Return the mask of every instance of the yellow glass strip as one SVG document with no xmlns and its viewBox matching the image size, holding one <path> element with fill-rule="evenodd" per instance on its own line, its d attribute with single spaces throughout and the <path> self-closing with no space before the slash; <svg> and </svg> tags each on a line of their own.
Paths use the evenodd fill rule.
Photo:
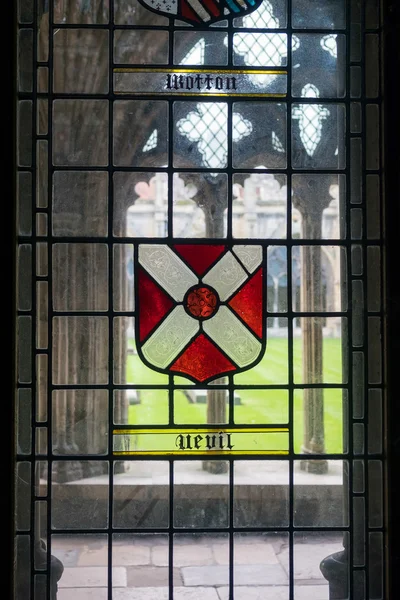
<svg viewBox="0 0 400 600">
<path fill-rule="evenodd" d="M 289 442 L 288 435 L 289 431 L 288 427 L 240 427 L 236 428 L 232 427 L 208 428 L 203 426 L 198 428 L 190 427 L 174 427 L 163 429 L 156 429 L 152 428 L 142 429 L 133 428 L 117 429 L 113 430 L 114 440 L 114 455 L 146 456 L 157 455 L 163 456 L 204 455 L 287 455 Z"/>
<path fill-rule="evenodd" d="M 223 450 L 219 451 L 206 451 L 202 452 L 198 451 L 192 451 L 186 450 L 188 451 L 114 451 L 113 454 L 117 456 L 149 456 L 153 455 L 160 456 L 180 456 L 193 455 L 202 456 L 217 455 L 215 456 L 224 455 L 264 455 L 289 455 L 289 450 L 263 450 L 233 451 L 235 450 L 227 451 Z"/>
<path fill-rule="evenodd" d="M 175 434 L 190 434 L 199 433 L 216 434 L 220 432 L 229 433 L 289 433 L 289 427 L 271 428 L 272 427 L 264 428 L 227 428 L 222 426 L 218 428 L 177 428 L 173 427 L 164 429 L 115 429 L 113 432 L 114 435 L 119 435 L 126 434 L 130 435 L 149 434 L 166 434 L 170 435 Z"/>
<path fill-rule="evenodd" d="M 226 96 L 233 97 L 243 96 L 248 97 L 281 97 L 283 98 L 287 96 L 287 94 L 279 93 L 267 93 L 253 94 L 244 92 L 242 93 L 222 93 L 204 92 L 200 92 L 195 93 L 174 91 L 164 92 L 122 92 L 116 91 L 113 93 L 120 95 L 131 95 L 140 96 L 138 95 L 163 96 L 171 95 L 176 96 L 210 96 L 217 97 L 215 96 L 224 97 Z"/>
<path fill-rule="evenodd" d="M 287 75 L 287 70 L 265 70 L 243 69 L 230 69 L 232 70 L 224 69 L 186 69 L 164 68 L 114 68 L 113 73 L 192 73 L 196 74 L 207 73 L 227 75 L 230 74 L 258 74 L 263 75 L 267 74 L 274 75 Z"/>
</svg>

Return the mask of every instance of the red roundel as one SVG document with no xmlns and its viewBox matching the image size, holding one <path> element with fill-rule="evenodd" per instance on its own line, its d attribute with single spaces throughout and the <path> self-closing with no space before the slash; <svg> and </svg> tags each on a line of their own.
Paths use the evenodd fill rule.
<svg viewBox="0 0 400 600">
<path fill-rule="evenodd" d="M 214 313 L 218 306 L 218 299 L 216 293 L 208 287 L 205 286 L 193 288 L 188 292 L 186 300 L 186 307 L 189 313 L 195 317 L 201 319 L 210 318 Z"/>
</svg>

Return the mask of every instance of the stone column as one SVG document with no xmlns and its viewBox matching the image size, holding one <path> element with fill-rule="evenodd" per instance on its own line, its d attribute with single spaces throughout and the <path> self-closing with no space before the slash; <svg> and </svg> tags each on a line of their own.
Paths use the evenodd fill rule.
<svg viewBox="0 0 400 600">
<path fill-rule="evenodd" d="M 212 186 L 210 183 L 210 189 L 204 204 L 206 231 L 206 238 L 224 238 L 224 219 L 225 203 L 212 202 L 213 198 L 218 197 L 218 194 L 212 194 Z M 223 424 L 227 422 L 227 411 L 226 407 L 227 391 L 218 389 L 214 390 L 208 388 L 207 395 L 207 423 L 219 424 Z M 203 461 L 203 469 L 211 473 L 222 473 L 227 472 L 227 463 L 221 460 Z M 227 384 L 227 378 L 223 377 L 215 380 L 214 384 Z"/>
<path fill-rule="evenodd" d="M 207 392 L 207 423 L 213 424 L 226 423 L 227 415 L 226 405 L 227 391 L 224 389 L 209 390 Z M 203 461 L 203 470 L 216 474 L 227 472 L 227 462 L 220 460 Z M 226 384 L 226 378 L 222 377 L 214 381 L 215 384 Z"/>
<path fill-rule="evenodd" d="M 321 240 L 322 226 L 322 212 L 330 204 L 329 188 L 326 178 L 311 175 L 304 178 L 305 186 L 296 188 L 296 195 L 293 199 L 294 207 L 300 211 L 302 218 L 302 239 Z M 308 384 L 317 384 L 323 382 L 323 317 L 317 316 L 301 318 L 303 363 L 303 383 Z M 324 439 L 324 415 L 323 390 L 319 388 L 308 388 L 303 391 L 304 426 L 302 452 L 306 454 L 324 454 L 325 450 Z M 301 246 L 301 311 L 319 313 L 322 308 L 321 248 L 317 246 Z M 301 460 L 301 469 L 315 473 L 326 473 L 328 468 L 327 460 Z"/>
<path fill-rule="evenodd" d="M 164 197 L 165 193 L 165 188 L 166 184 L 165 179 L 158 174 L 155 178 L 155 195 L 154 208 L 155 232 L 154 232 L 157 237 L 163 237 L 166 233 L 165 201 Z"/>
<path fill-rule="evenodd" d="M 118 247 L 114 255 L 114 289 L 118 291 L 120 302 L 117 310 L 128 308 L 128 282 L 126 270 L 126 266 L 128 257 L 128 247 L 125 245 Z M 118 364 L 124 364 L 127 353 L 127 348 L 126 331 L 128 327 L 128 323 L 123 318 L 119 318 L 114 321 L 115 340 L 114 338 L 114 357 Z M 114 414 L 117 422 L 122 424 L 127 423 L 128 417 L 129 401 L 125 390 L 116 390 L 113 397 L 114 407 Z M 125 368 L 120 374 L 120 383 L 126 383 Z M 116 224 L 118 229 L 124 226 L 122 223 L 120 225 Z"/>
<path fill-rule="evenodd" d="M 329 583 L 329 600 L 347 600 L 349 592 L 349 536 L 347 531 L 343 533 L 343 549 L 324 558 L 320 564 L 321 573 Z M 342 368 L 344 381 L 348 381 L 349 361 L 348 333 L 349 319 L 343 319 L 342 324 Z M 340 290 L 342 303 L 348 302 L 348 287 L 346 254 L 343 250 L 340 254 L 340 263 L 339 268 L 341 283 Z M 350 424 L 349 405 L 349 399 L 347 394 L 343 392 L 343 453 L 349 452 L 348 438 Z M 340 219 L 340 214 L 345 212 L 346 206 L 346 186 L 343 178 L 339 178 L 339 237 L 345 237 L 346 231 L 344 220 Z M 350 508 L 349 487 L 349 461 L 343 460 L 343 514 L 348 516 Z"/>
<path fill-rule="evenodd" d="M 275 277 L 273 279 L 273 288 L 274 292 L 273 301 L 273 312 L 277 313 L 279 308 L 279 279 Z M 273 328 L 278 329 L 279 327 L 279 317 L 275 316 L 273 320 Z"/>
<path fill-rule="evenodd" d="M 119 317 L 114 319 L 113 334 L 113 373 L 110 375 L 113 381 L 116 381 L 121 384 L 126 384 L 127 340 L 127 330 L 129 326 L 129 318 Z M 128 252 L 127 246 L 119 247 L 117 254 L 118 260 L 113 259 L 113 280 L 114 292 L 113 297 L 116 297 L 115 291 L 120 300 L 120 305 L 119 310 L 127 310 L 128 294 L 128 282 L 126 264 L 126 260 Z M 127 229 L 127 213 L 129 205 L 132 203 L 132 197 L 127 194 L 124 202 L 118 203 L 114 208 L 114 231 L 116 235 L 126 235 Z M 129 401 L 125 390 L 116 390 L 110 401 L 114 403 L 113 411 L 115 416 L 121 424 L 128 422 Z M 124 461 L 117 461 L 114 466 L 114 473 L 122 473 L 125 469 Z"/>
<path fill-rule="evenodd" d="M 251 175 L 245 179 L 244 184 L 244 194 L 243 198 L 244 206 L 244 213 L 245 227 L 246 237 L 253 238 L 251 237 L 256 237 L 257 225 L 256 196 L 256 185 Z"/>
<path fill-rule="evenodd" d="M 64 306 L 64 310 L 69 310 L 77 305 L 77 289 L 73 282 L 75 282 L 78 269 L 77 263 L 78 259 L 76 246 L 73 245 L 69 247 L 65 247 L 66 251 L 64 259 L 68 265 L 68 279 L 71 283 L 70 289 L 67 295 L 69 306 Z M 79 445 L 75 441 L 75 424 L 76 420 L 75 409 L 75 396 L 73 393 L 73 397 L 67 395 L 66 406 L 66 411 L 67 429 L 66 433 L 67 439 L 67 446 L 71 453 L 85 452 L 83 448 L 79 448 Z M 77 334 L 77 324 L 74 322 L 67 322 L 66 326 L 68 330 L 69 340 L 72 346 L 72 351 L 71 353 L 74 363 L 76 359 L 77 348 L 75 342 Z M 70 369 L 67 367 L 68 382 L 75 383 L 75 381 L 70 380 Z"/>
</svg>

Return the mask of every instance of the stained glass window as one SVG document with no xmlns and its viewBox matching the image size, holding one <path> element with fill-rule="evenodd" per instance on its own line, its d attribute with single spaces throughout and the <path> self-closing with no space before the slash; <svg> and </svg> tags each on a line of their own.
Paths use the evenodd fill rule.
<svg viewBox="0 0 400 600">
<path fill-rule="evenodd" d="M 385 599 L 384 407 L 382 231 L 380 31 L 378 2 L 281 0 L 20 0 L 18 5 L 17 190 L 17 335 L 15 600 L 152 600 L 269 600 Z"/>
</svg>

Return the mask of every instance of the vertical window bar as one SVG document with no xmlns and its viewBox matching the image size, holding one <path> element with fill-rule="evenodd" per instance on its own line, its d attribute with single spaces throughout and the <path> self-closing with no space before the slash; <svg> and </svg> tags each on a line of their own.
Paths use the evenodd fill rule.
<svg viewBox="0 0 400 600">
<path fill-rule="evenodd" d="M 292 128 L 293 124 L 292 117 L 292 41 L 293 37 L 292 16 L 292 0 L 287 0 L 287 68 L 286 129 L 287 138 L 286 142 L 287 170 L 287 204 L 286 221 L 287 251 L 286 256 L 287 266 L 287 306 L 288 316 L 287 320 L 288 332 L 288 395 L 289 451 L 289 565 L 289 600 L 294 600 L 294 399 L 293 338 L 293 303 L 292 270 L 292 253 L 293 249 L 292 232 L 292 177 L 293 173 L 292 160 Z"/>
<path fill-rule="evenodd" d="M 172 240 L 174 235 L 173 225 L 174 205 L 174 153 L 175 143 L 174 139 L 176 127 L 175 124 L 174 101 L 171 97 L 168 101 L 168 118 L 167 171 L 168 179 L 167 188 L 168 192 L 167 203 L 167 234 L 168 240 Z M 174 470 L 175 464 L 172 456 L 169 459 L 169 512 L 168 535 L 168 588 L 169 600 L 173 600 L 174 596 L 174 508 Z M 175 423 L 174 406 L 174 378 L 171 374 L 168 378 L 169 424 Z M 174 62 L 174 45 L 175 41 L 174 34 L 174 20 L 170 19 L 168 31 L 169 32 L 168 47 L 168 65 L 173 68 Z"/>
<path fill-rule="evenodd" d="M 53 241 L 52 228 L 53 214 L 52 210 L 53 206 L 52 180 L 54 171 L 53 166 L 53 84 L 54 76 L 53 69 L 54 47 L 53 41 L 54 31 L 54 25 L 53 21 L 54 11 L 54 2 L 50 0 L 48 2 L 49 38 L 47 42 L 48 46 L 48 212 L 48 288 L 48 307 L 49 312 L 48 325 L 48 370 L 47 374 L 48 378 L 47 408 L 48 428 L 48 447 L 49 451 L 47 479 L 48 500 L 47 521 L 47 533 L 48 537 L 47 550 L 47 563 L 48 567 L 47 588 L 47 600 L 51 600 L 52 592 L 51 551 L 52 511 L 52 470 L 53 464 L 52 441 L 53 413 L 52 396 L 53 348 L 53 257 Z"/>
<path fill-rule="evenodd" d="M 169 600 L 173 600 L 174 595 L 173 591 L 174 585 L 173 572 L 174 574 L 174 549 L 173 547 L 174 535 L 174 468 L 175 464 L 172 456 L 169 459 L 169 515 L 168 538 L 168 578 L 169 596 Z"/>
<path fill-rule="evenodd" d="M 347 583 L 349 598 L 354 595 L 354 582 L 353 571 L 354 557 L 353 553 L 354 539 L 354 530 L 353 473 L 354 463 L 352 459 L 354 450 L 353 443 L 353 434 L 354 428 L 351 424 L 353 417 L 353 340 L 352 331 L 353 311 L 351 251 L 351 198 L 353 193 L 351 172 L 354 167 L 350 151 L 351 141 L 350 127 L 351 95 L 351 69 L 350 65 L 351 45 L 352 10 L 351 4 L 349 1 L 346 6 L 346 114 L 346 167 L 345 199 L 344 203 L 346 218 L 346 240 L 348 241 L 346 258 L 348 310 L 347 329 L 347 381 L 348 385 L 347 400 L 347 416 L 344 420 L 343 427 L 347 427 L 348 451 L 350 460 L 347 461 L 348 477 L 348 490 L 347 497 L 349 516 L 349 531 L 347 535 L 347 556 L 349 577 Z"/>
<path fill-rule="evenodd" d="M 367 250 L 366 203 L 366 146 L 368 133 L 366 127 L 367 126 L 365 97 L 366 91 L 366 79 L 365 72 L 366 66 L 365 19 L 365 3 L 360 6 L 361 28 L 360 53 L 361 89 L 361 96 L 363 100 L 361 117 L 362 123 L 361 182 L 362 189 L 361 192 L 362 204 L 361 208 L 362 220 L 362 253 L 364 266 L 362 277 L 364 304 L 364 312 L 363 325 L 364 333 L 362 350 L 364 354 L 364 368 L 362 376 L 364 380 L 364 389 L 368 394 L 368 352 L 369 342 L 368 338 L 367 285 L 367 270 L 368 266 L 367 257 Z M 369 595 L 370 568 L 369 570 L 370 561 L 368 524 L 369 506 L 369 471 L 367 461 L 364 460 L 365 468 L 364 472 L 365 490 L 365 507 L 364 538 L 367 542 L 365 545 L 365 582 L 367 595 Z M 364 406 L 363 421 L 365 424 L 363 430 L 364 439 L 369 420 L 369 411 L 368 402 L 364 400 Z M 367 446 L 365 438 L 363 441 L 363 450 L 364 456 L 366 459 Z"/>
<path fill-rule="evenodd" d="M 234 505 L 234 468 L 235 462 L 231 456 L 228 464 L 229 464 L 229 534 L 229 600 L 234 600 L 234 587 L 235 583 L 234 576 L 234 562 L 235 558 L 233 525 L 234 521 L 233 517 Z"/>
<path fill-rule="evenodd" d="M 36 462 L 35 451 L 35 442 L 36 432 L 35 427 L 37 415 L 36 414 L 37 409 L 36 398 L 37 391 L 36 380 L 36 352 L 32 351 L 31 355 L 32 365 L 32 373 L 31 410 L 32 424 L 31 441 L 32 445 L 30 458 L 31 462 L 31 476 L 30 533 L 31 538 L 30 549 L 30 567 L 31 571 L 30 576 L 30 596 L 31 600 L 35 599 L 34 576 L 31 575 L 35 568 L 35 484 L 35 466 Z M 37 121 L 36 117 L 37 105 L 37 79 L 36 75 L 37 61 L 37 41 L 38 19 L 37 0 L 33 1 L 33 30 L 32 63 L 32 72 L 34 75 L 32 79 L 32 144 L 31 148 L 32 156 L 32 197 L 35 201 L 32 205 L 36 206 L 36 191 L 37 170 L 36 166 L 37 154 L 37 146 L 36 142 L 37 130 Z M 32 302 L 31 306 L 32 324 L 31 336 L 32 349 L 36 349 L 36 333 L 38 313 L 37 306 L 36 283 L 31 286 Z M 36 218 L 32 218 L 32 263 L 31 267 L 32 271 L 31 275 L 32 281 L 35 281 L 36 269 L 37 227 Z"/>
<path fill-rule="evenodd" d="M 113 74 L 115 26 L 114 21 L 114 0 L 110 0 L 109 5 L 108 40 L 109 46 L 108 83 L 109 87 L 108 96 L 108 164 L 107 168 L 108 178 L 108 237 L 107 241 L 108 251 L 108 342 L 108 463 L 108 483 L 109 487 L 108 500 L 108 513 L 107 584 L 107 594 L 108 600 L 112 600 L 113 594 L 113 525 L 114 503 L 114 478 L 115 462 L 113 458 L 113 432 L 114 410 L 114 349 L 115 331 L 113 314 L 114 308 L 114 256 L 113 233 L 114 208 L 113 195 L 114 191 L 113 180 L 114 169 L 113 160 L 114 122 L 113 113 L 114 109 L 113 92 L 114 78 Z"/>
<path fill-rule="evenodd" d="M 379 191 L 380 203 L 379 207 L 380 217 L 379 231 L 380 237 L 379 242 L 381 247 L 379 259 L 380 271 L 380 287 L 382 291 L 380 302 L 381 328 L 381 338 L 382 374 L 387 373 L 387 354 L 384 350 L 388 347 L 386 338 L 385 317 L 386 305 L 385 256 L 385 249 L 382 245 L 384 237 L 383 223 L 384 221 L 384 207 L 383 168 L 382 164 L 384 159 L 383 143 L 384 137 L 384 108 L 382 102 L 384 68 L 383 57 L 383 35 L 382 31 L 383 13 L 383 6 L 382 2 L 377 2 L 376 14 L 377 20 L 375 24 L 378 37 L 378 100 L 377 98 L 380 109 L 379 118 L 379 130 L 380 138 L 379 156 L 380 160 L 379 165 L 380 172 L 379 183 Z M 382 508 L 382 515 L 383 535 L 385 539 L 385 528 L 388 521 L 387 482 L 387 465 L 383 462 L 384 452 L 386 452 L 384 440 L 386 439 L 385 424 L 385 411 L 386 377 L 383 375 L 380 388 L 381 392 L 381 401 L 380 405 L 381 415 L 381 438 L 382 442 L 380 449 L 382 460 L 382 472 L 383 486 L 382 493 L 383 497 Z M 396 592 L 390 590 L 387 575 L 387 569 L 388 551 L 384 550 L 382 558 L 384 575 L 383 578 L 382 587 L 383 597 Z M 387 540 L 384 539 L 384 544 L 387 548 Z"/>
</svg>

